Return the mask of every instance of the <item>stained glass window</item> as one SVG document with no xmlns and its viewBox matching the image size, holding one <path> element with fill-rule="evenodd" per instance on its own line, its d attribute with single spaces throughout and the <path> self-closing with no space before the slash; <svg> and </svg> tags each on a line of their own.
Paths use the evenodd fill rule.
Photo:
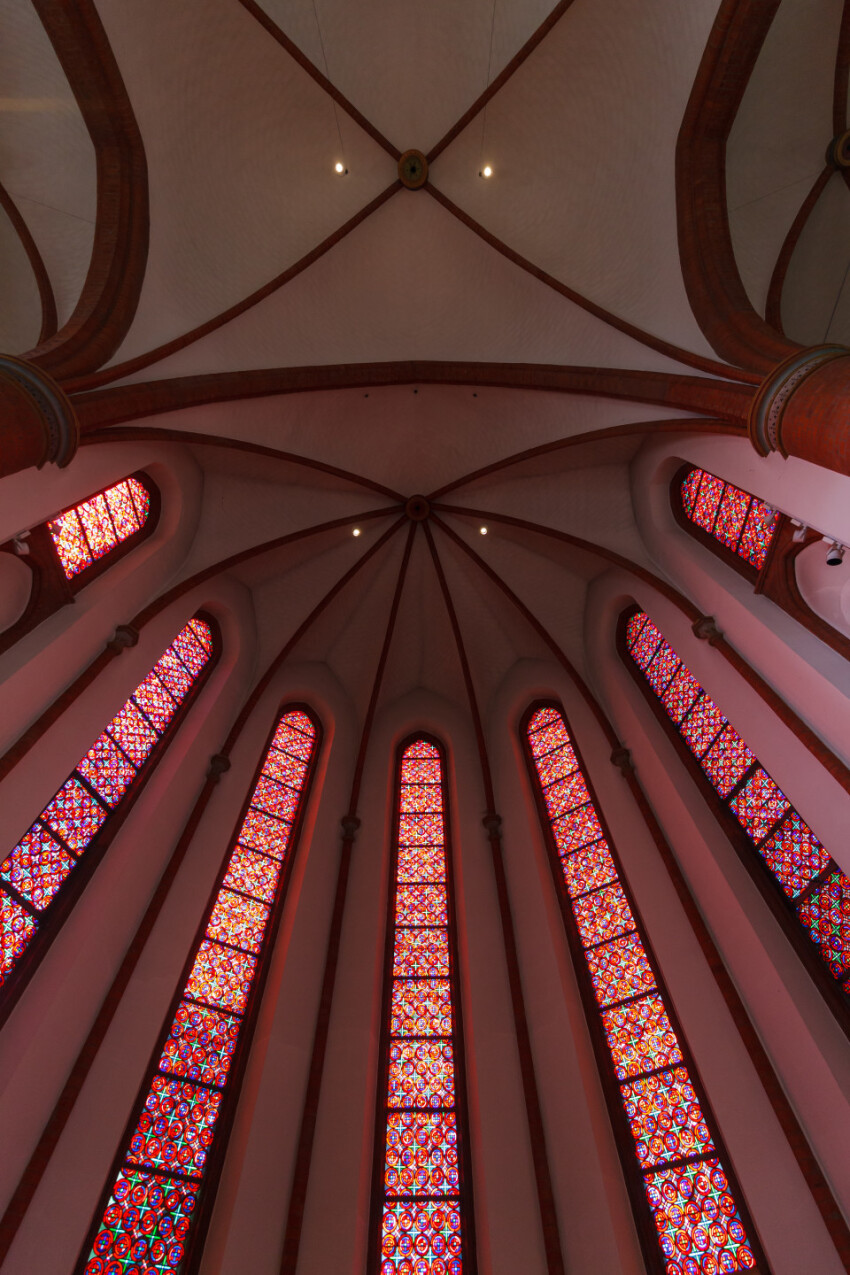
<svg viewBox="0 0 850 1275">
<path fill-rule="evenodd" d="M 734 815 L 770 877 L 833 977 L 848 991 L 850 986 L 850 882 L 746 744 L 692 675 L 649 617 L 640 610 L 628 619 L 625 632 L 627 648 L 633 660 L 727 809 Z"/>
<path fill-rule="evenodd" d="M 277 724 L 197 940 L 189 972 L 171 1007 L 152 1068 L 145 1082 L 79 1268 L 86 1275 L 179 1275 L 186 1269 L 198 1236 L 199 1199 L 213 1188 L 217 1149 L 227 1137 L 222 1114 L 236 1102 L 239 1074 L 258 1007 L 263 971 L 270 955 L 294 846 L 294 834 L 303 807 L 319 741 L 319 731 L 310 715 L 299 707 L 285 711 Z"/>
<path fill-rule="evenodd" d="M 758 571 L 763 566 L 778 525 L 778 514 L 761 500 L 700 468 L 690 468 L 676 479 L 683 511 L 691 522 Z"/>
<path fill-rule="evenodd" d="M 380 1100 L 377 1155 L 381 1173 L 373 1217 L 379 1252 L 370 1269 L 384 1275 L 458 1275 L 470 1269 L 469 1256 L 473 1239 L 469 1184 L 464 1178 L 464 1164 L 468 1162 L 463 1131 L 462 1076 L 458 1026 L 459 1006 L 451 895 L 451 864 L 447 845 L 443 763 L 440 750 L 428 740 L 418 739 L 404 748 L 400 760 L 397 833 L 393 856 L 388 945 L 389 996 L 385 1005 L 385 1053 Z"/>
<path fill-rule="evenodd" d="M 598 1017 L 595 1026 L 602 1062 L 615 1078 L 619 1104 L 614 1116 L 627 1133 L 631 1151 L 628 1172 L 640 1185 L 635 1199 L 650 1212 L 666 1275 L 715 1275 L 719 1272 L 765 1270 L 745 1206 L 683 1040 L 682 1033 L 648 949 L 648 945 L 560 710 L 546 705 L 531 712 L 526 729 L 528 756 L 557 865 L 556 875 L 577 940 L 580 978 L 589 984 Z"/>
<path fill-rule="evenodd" d="M 66 578 L 70 580 L 102 558 L 119 545 L 142 530 L 151 512 L 151 489 L 137 477 L 130 477 L 110 487 L 78 505 L 65 511 L 48 523 L 48 530 Z"/>
<path fill-rule="evenodd" d="M 184 701 L 209 666 L 215 645 L 210 623 L 197 616 L 188 623 L 94 743 L 0 867 L 0 907 L 3 916 L 0 931 L 0 985 L 5 984 L 34 939 L 49 924 L 50 910 L 61 890 L 73 880 L 76 867 L 113 814 L 119 810 Z"/>
</svg>

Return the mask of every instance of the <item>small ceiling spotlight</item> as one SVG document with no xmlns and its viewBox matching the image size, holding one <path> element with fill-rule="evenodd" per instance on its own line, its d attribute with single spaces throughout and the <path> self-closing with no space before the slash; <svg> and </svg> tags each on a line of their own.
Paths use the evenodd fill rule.
<svg viewBox="0 0 850 1275">
<path fill-rule="evenodd" d="M 806 538 L 808 531 L 808 527 L 804 524 L 794 521 L 795 530 L 792 534 L 792 541 L 795 543 L 802 543 Z"/>
<path fill-rule="evenodd" d="M 487 164 L 479 171 L 479 176 L 485 179 L 489 179 L 493 174 L 493 169 L 491 165 Z"/>
<path fill-rule="evenodd" d="M 481 535 L 487 535 L 488 533 L 488 528 L 485 526 L 481 526 L 479 529 Z"/>
<path fill-rule="evenodd" d="M 355 527 L 352 532 L 353 537 L 359 537 L 361 534 L 361 530 L 359 527 Z"/>
<path fill-rule="evenodd" d="M 831 544 L 827 551 L 826 558 L 827 565 L 832 566 L 840 566 L 843 561 L 845 553 L 845 546 L 836 541 Z"/>
<path fill-rule="evenodd" d="M 337 175 L 348 175 L 348 170 L 345 166 L 341 161 L 337 161 L 334 165 L 334 170 Z"/>
</svg>

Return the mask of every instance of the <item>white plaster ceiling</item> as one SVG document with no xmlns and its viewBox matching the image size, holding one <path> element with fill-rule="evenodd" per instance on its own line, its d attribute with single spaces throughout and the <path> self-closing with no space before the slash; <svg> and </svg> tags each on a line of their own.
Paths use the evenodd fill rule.
<svg viewBox="0 0 850 1275">
<path fill-rule="evenodd" d="M 764 314 L 769 284 L 781 247 L 803 202 L 825 165 L 825 151 L 833 135 L 833 86 L 843 0 L 782 0 L 760 53 L 734 123 L 727 146 L 727 194 L 731 235 L 742 280 L 754 307 Z M 802 240 L 792 261 L 782 305 L 783 324 L 788 335 L 804 344 L 820 343 L 843 282 L 847 259 L 846 219 L 833 209 L 850 198 L 850 192 L 839 175 L 834 173 L 820 202 L 828 201 L 831 212 L 816 211 L 804 236 L 819 239 L 820 260 L 811 274 L 812 248 L 800 263 L 795 260 L 803 248 Z M 850 340 L 850 315 L 837 315 L 829 339 Z M 799 282 L 792 284 L 791 275 L 797 274 Z"/>
</svg>

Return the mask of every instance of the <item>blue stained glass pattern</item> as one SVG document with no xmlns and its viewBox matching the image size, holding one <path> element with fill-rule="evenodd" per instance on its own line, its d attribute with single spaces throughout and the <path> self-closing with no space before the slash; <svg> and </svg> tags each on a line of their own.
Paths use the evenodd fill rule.
<svg viewBox="0 0 850 1275">
<path fill-rule="evenodd" d="M 591 845 L 558 857 L 564 890 L 591 981 L 608 1050 L 608 1062 L 619 1089 L 622 1104 L 667 1275 L 708 1275 L 754 1268 L 755 1262 L 740 1211 L 705 1120 L 703 1109 L 684 1058 L 676 1025 L 672 1022 L 622 882 L 620 872 L 591 800 L 591 809 L 601 837 Z M 565 810 L 564 781 L 579 765 L 560 711 L 548 705 L 532 713 L 526 730 L 534 780 L 542 797 L 557 851 L 571 838 L 565 829 L 573 818 L 586 825 L 589 793 L 585 781 L 574 787 L 574 810 Z M 646 668 L 659 667 L 660 636 L 634 628 L 635 641 L 643 638 L 639 656 Z M 663 686 L 678 673 L 670 649 L 663 653 L 666 673 L 656 680 Z M 699 1197 L 699 1210 L 694 1219 L 688 1210 L 687 1199 Z M 553 788 L 559 794 L 555 802 L 548 797 Z M 581 840 L 585 834 L 580 829 L 572 839 Z M 679 1266 L 678 1255 L 688 1255 Z"/>
<path fill-rule="evenodd" d="M 645 674 L 662 652 L 666 663 L 674 662 L 677 669 L 671 685 L 686 677 L 697 690 L 697 696 L 683 717 L 671 705 L 666 694 L 659 699 L 691 753 L 695 756 L 719 798 L 741 826 L 783 898 L 793 900 L 800 926 L 833 977 L 844 983 L 850 970 L 850 925 L 839 922 L 844 902 L 837 910 L 827 902 L 838 890 L 843 900 L 850 900 L 850 882 L 750 749 L 686 667 L 646 613 L 638 611 L 626 622 L 626 644 L 636 666 Z M 657 689 L 646 677 L 648 691 L 658 696 Z M 819 882 L 824 882 L 821 890 L 812 888 Z M 827 889 L 827 878 L 835 885 Z"/>
<path fill-rule="evenodd" d="M 213 648 L 211 628 L 197 616 L 189 622 L 95 742 L 28 831 L 0 865 L 0 902 L 8 891 L 12 896 L 3 905 L 15 919 L 14 931 L 4 931 L 5 946 L 0 957 L 0 986 L 15 968 L 37 930 L 35 914 L 44 915 L 113 812 L 119 809 L 145 767 L 145 763 L 175 716 L 181 703 L 209 663 Z M 179 659 L 174 653 L 189 641 L 204 656 L 187 676 L 182 695 L 166 697 L 158 678 L 164 663 Z M 146 710 L 157 685 L 162 693 L 151 717 Z"/>
<path fill-rule="evenodd" d="M 223 883 L 217 890 L 185 984 L 181 989 L 156 1068 L 143 1088 L 134 1130 L 123 1151 L 124 1163 L 109 1191 L 83 1275 L 180 1275 L 195 1222 L 193 1214 L 197 1193 L 206 1181 L 210 1153 L 214 1145 L 222 1107 L 232 1080 L 232 1066 L 244 1029 L 261 959 L 268 952 L 272 935 L 271 908 L 280 897 L 295 823 L 304 800 L 305 778 L 318 744 L 318 731 L 307 713 L 297 708 L 283 713 L 251 794 L 248 812 L 227 856 Z M 266 840 L 254 825 L 255 850 L 244 849 L 244 827 L 253 806 L 285 759 L 298 758 L 301 778 L 293 806 L 269 818 Z M 439 1075 L 439 1059 L 430 1061 Z M 417 1064 L 427 1070 L 428 1059 Z"/>
</svg>

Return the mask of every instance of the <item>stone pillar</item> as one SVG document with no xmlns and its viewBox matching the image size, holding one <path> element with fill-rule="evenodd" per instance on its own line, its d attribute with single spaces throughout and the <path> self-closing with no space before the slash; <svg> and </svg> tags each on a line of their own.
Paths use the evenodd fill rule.
<svg viewBox="0 0 850 1275">
<path fill-rule="evenodd" d="M 775 368 L 760 388 L 751 406 L 748 424 L 750 440 L 763 457 L 776 450 L 785 456 L 795 456 L 840 473 L 850 475 L 850 348 L 837 345 L 824 345 L 797 352 Z"/>
<path fill-rule="evenodd" d="M 79 426 L 71 403 L 56 383 L 45 373 L 33 365 L 7 355 L 0 355 L 0 478 L 32 466 L 41 467 L 48 462 L 64 467 L 73 459 L 79 441 Z"/>
</svg>

